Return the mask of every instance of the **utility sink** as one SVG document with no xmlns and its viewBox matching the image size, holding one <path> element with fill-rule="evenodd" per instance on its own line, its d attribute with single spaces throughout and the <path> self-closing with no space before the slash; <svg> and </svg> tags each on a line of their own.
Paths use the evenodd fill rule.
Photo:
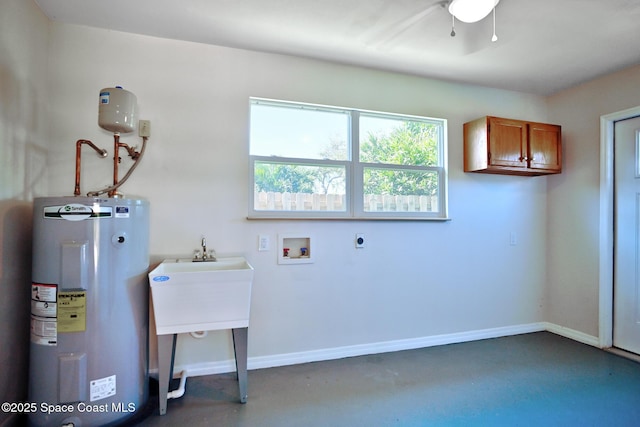
<svg viewBox="0 0 640 427">
<path fill-rule="evenodd" d="M 194 262 L 190 259 L 166 259 L 148 274 L 151 290 L 157 335 L 200 331 L 248 327 L 253 273 L 253 268 L 244 257 L 223 257 L 211 262 Z"/>
</svg>

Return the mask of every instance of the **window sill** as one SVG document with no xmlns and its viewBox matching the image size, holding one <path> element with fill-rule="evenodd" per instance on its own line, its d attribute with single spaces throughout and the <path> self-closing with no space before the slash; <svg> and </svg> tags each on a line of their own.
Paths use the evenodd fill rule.
<svg viewBox="0 0 640 427">
<path fill-rule="evenodd" d="M 423 218 L 417 217 L 395 217 L 391 216 L 387 217 L 337 217 L 319 216 L 299 217 L 277 216 L 247 216 L 246 219 L 251 221 L 260 220 L 310 220 L 315 221 L 319 220 L 328 221 L 416 221 L 420 222 L 424 221 L 431 222 L 447 222 L 453 220 L 447 216 L 446 218 L 432 217 Z"/>
</svg>

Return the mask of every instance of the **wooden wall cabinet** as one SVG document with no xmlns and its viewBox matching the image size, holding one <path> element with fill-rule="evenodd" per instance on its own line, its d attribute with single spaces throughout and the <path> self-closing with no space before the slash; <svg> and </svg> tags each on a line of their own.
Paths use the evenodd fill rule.
<svg viewBox="0 0 640 427">
<path fill-rule="evenodd" d="M 555 125 L 487 116 L 464 124 L 464 172 L 471 172 L 533 176 L 561 173 L 562 161 L 561 126 Z"/>
</svg>

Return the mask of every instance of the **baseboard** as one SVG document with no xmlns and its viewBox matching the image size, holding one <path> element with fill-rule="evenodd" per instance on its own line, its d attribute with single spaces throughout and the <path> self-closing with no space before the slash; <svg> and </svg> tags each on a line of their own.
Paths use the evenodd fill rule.
<svg viewBox="0 0 640 427">
<path fill-rule="evenodd" d="M 556 334 L 573 340 L 596 347 L 600 347 L 600 342 L 598 337 L 586 334 L 582 332 L 558 325 L 551 323 L 545 322 L 545 330 Z"/>
<path fill-rule="evenodd" d="M 248 362 L 248 369 L 251 370 L 337 359 L 374 354 L 408 350 L 494 338 L 535 332 L 546 331 L 595 347 L 599 347 L 599 338 L 576 330 L 547 322 L 535 323 L 446 334 L 415 338 L 332 348 L 300 352 L 263 356 L 249 357 Z M 188 377 L 234 372 L 236 368 L 234 359 L 229 360 L 183 365 L 176 365 L 173 371 L 177 374 L 184 370 L 188 372 Z M 157 374 L 157 369 L 153 372 Z"/>
<path fill-rule="evenodd" d="M 543 331 L 547 330 L 582 342 L 587 335 L 564 328 L 544 322 L 535 323 L 446 334 L 415 338 L 365 344 L 292 353 L 264 356 L 248 357 L 248 370 L 267 368 L 359 356 L 407 350 L 493 338 Z M 188 377 L 226 373 L 235 371 L 235 360 L 230 360 L 183 365 L 176 365 L 173 371 L 177 374 L 184 370 L 188 372 Z M 551 330 L 551 326 L 558 331 Z M 575 336 L 583 339 L 573 338 Z"/>
</svg>

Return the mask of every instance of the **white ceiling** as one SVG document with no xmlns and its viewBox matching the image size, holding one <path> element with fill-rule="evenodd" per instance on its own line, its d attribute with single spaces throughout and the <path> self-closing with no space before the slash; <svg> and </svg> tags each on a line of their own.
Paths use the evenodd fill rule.
<svg viewBox="0 0 640 427">
<path fill-rule="evenodd" d="M 546 95 L 640 62 L 640 0 L 501 0 L 496 9 L 498 42 L 491 43 L 492 27 L 491 15 L 476 24 L 456 23 L 456 37 L 451 37 L 451 16 L 438 0 L 34 0 L 50 20 L 174 39 L 315 58 L 423 76 Z"/>
</svg>

